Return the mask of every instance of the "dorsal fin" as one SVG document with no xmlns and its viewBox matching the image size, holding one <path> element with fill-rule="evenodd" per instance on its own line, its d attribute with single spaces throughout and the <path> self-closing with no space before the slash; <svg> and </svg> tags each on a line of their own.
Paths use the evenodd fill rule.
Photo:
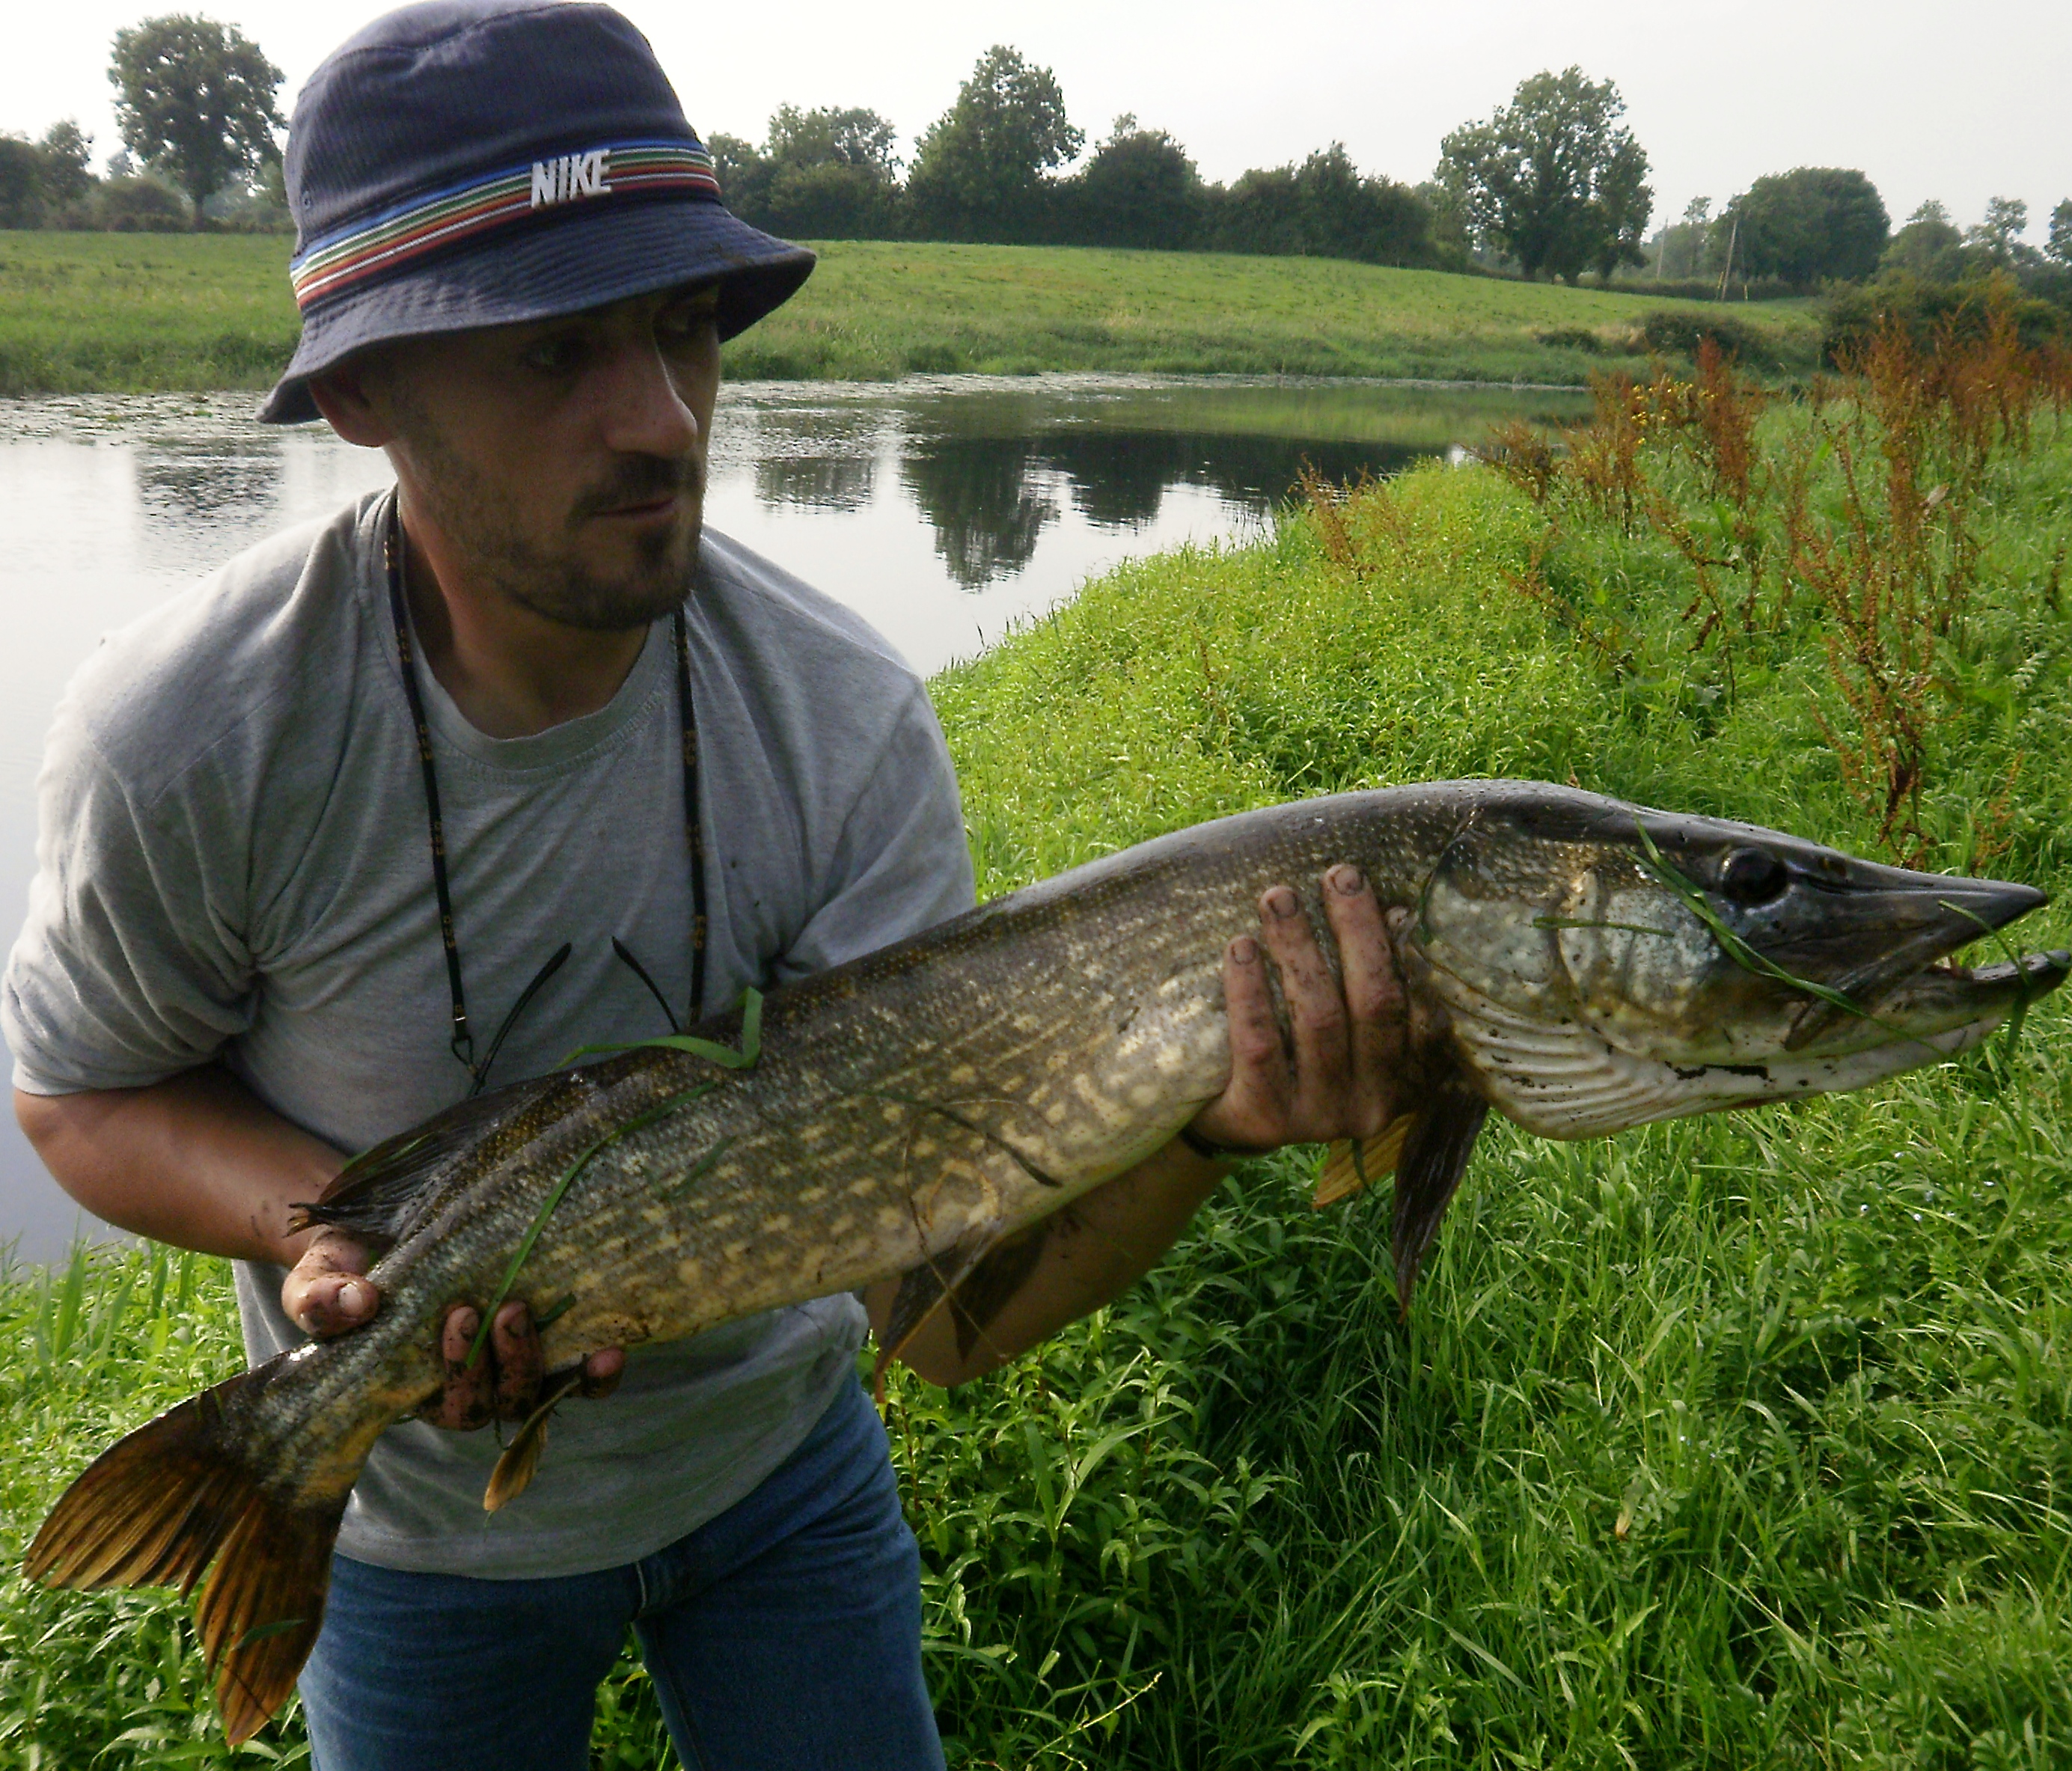
<svg viewBox="0 0 2072 1771">
<path fill-rule="evenodd" d="M 354 1157 L 313 1202 L 295 1204 L 290 1228 L 299 1229 L 316 1224 L 335 1225 L 379 1247 L 394 1243 L 427 1186 L 454 1157 L 475 1144 L 496 1122 L 530 1105 L 558 1079 L 543 1077 L 460 1102 L 411 1129 L 385 1140 Z"/>
</svg>

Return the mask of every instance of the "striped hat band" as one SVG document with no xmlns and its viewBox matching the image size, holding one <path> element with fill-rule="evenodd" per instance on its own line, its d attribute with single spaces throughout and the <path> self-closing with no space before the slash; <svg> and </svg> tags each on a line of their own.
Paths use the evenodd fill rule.
<svg viewBox="0 0 2072 1771">
<path fill-rule="evenodd" d="M 571 212 L 596 200 L 674 195 L 717 202 L 721 193 L 710 155 L 703 147 L 682 141 L 617 141 L 531 162 L 413 200 L 312 243 L 290 262 L 290 276 L 298 306 L 303 312 L 336 294 L 388 276 L 428 255 L 531 220 L 542 211 L 565 208 Z"/>
</svg>

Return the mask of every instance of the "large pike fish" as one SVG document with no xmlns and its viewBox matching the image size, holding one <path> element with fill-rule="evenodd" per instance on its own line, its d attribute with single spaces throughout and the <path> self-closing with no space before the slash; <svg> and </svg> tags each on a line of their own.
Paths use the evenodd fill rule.
<svg viewBox="0 0 2072 1771">
<path fill-rule="evenodd" d="M 319 1628 L 331 1544 L 349 1491 L 376 1436 L 441 1389 L 440 1317 L 455 1300 L 486 1306 L 508 1284 L 541 1315 L 549 1368 L 565 1370 L 594 1349 L 684 1337 L 749 1313 L 904 1275 L 890 1342 L 948 1301 L 968 1342 L 1011 1285 L 1033 1225 L 1161 1147 L 1225 1083 L 1229 1063 L 1219 966 L 1226 942 L 1256 927 L 1259 894 L 1275 881 L 1297 886 L 1329 954 L 1317 881 L 1335 863 L 1356 863 L 1387 906 L 1409 913 L 1397 950 L 1424 1025 L 1418 1112 L 1353 1157 L 1359 1173 L 1395 1171 L 1394 1257 L 1403 1305 L 1490 1107 L 1536 1134 L 1573 1140 L 1677 1116 L 1854 1088 L 1963 1050 L 2072 968 L 2062 951 L 1967 970 L 1947 956 L 2046 901 L 2029 886 L 1901 871 L 1741 824 L 1659 813 L 1558 786 L 1488 781 L 1423 785 L 1290 803 L 1183 830 L 1013 894 L 905 943 L 770 995 L 757 1033 L 738 1011 L 696 1029 L 706 1050 L 643 1046 L 558 1072 L 458 1107 L 356 1161 L 307 1215 L 353 1231 L 382 1252 L 371 1274 L 384 1301 L 369 1325 L 298 1348 L 199 1395 L 121 1440 L 72 1484 L 35 1538 L 27 1572 L 45 1582 L 82 1587 L 208 1581 L 197 1611 L 230 1739 L 247 1737 L 286 1696 Z M 497 1501 L 520 1488 L 540 1436 L 528 1423 L 491 1485 Z"/>
</svg>

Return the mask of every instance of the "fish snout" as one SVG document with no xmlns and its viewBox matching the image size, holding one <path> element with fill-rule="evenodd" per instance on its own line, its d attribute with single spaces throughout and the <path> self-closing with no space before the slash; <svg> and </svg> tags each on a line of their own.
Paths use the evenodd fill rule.
<svg viewBox="0 0 2072 1771">
<path fill-rule="evenodd" d="M 2031 886 L 2009 881 L 1899 873 L 1893 883 L 1879 890 L 1839 894 L 1827 928 L 1812 930 L 1799 951 L 1776 954 L 1784 965 L 1848 998 L 1862 1014 L 1872 1014 L 1889 994 L 1950 954 L 2049 903 L 2049 894 Z M 1831 1001 L 1815 999 L 1800 1011 L 1785 1042 L 1787 1050 L 1802 1051 L 1851 1017 L 1851 1011 Z M 2049 983 L 2027 983 L 2028 962 L 2023 964 L 2025 986 L 2037 994 L 2055 987 L 2062 972 Z M 1978 974 L 1968 974 L 1976 983 L 1992 982 Z"/>
</svg>

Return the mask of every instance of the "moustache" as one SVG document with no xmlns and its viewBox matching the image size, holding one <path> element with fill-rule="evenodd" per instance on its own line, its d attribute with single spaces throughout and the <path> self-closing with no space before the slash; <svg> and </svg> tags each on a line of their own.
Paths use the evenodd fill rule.
<svg viewBox="0 0 2072 1771">
<path fill-rule="evenodd" d="M 571 524 L 630 506 L 648 503 L 687 492 L 701 499 L 706 482 L 704 464 L 693 457 L 672 458 L 639 455 L 622 458 L 606 481 L 578 496 L 571 509 Z"/>
</svg>

